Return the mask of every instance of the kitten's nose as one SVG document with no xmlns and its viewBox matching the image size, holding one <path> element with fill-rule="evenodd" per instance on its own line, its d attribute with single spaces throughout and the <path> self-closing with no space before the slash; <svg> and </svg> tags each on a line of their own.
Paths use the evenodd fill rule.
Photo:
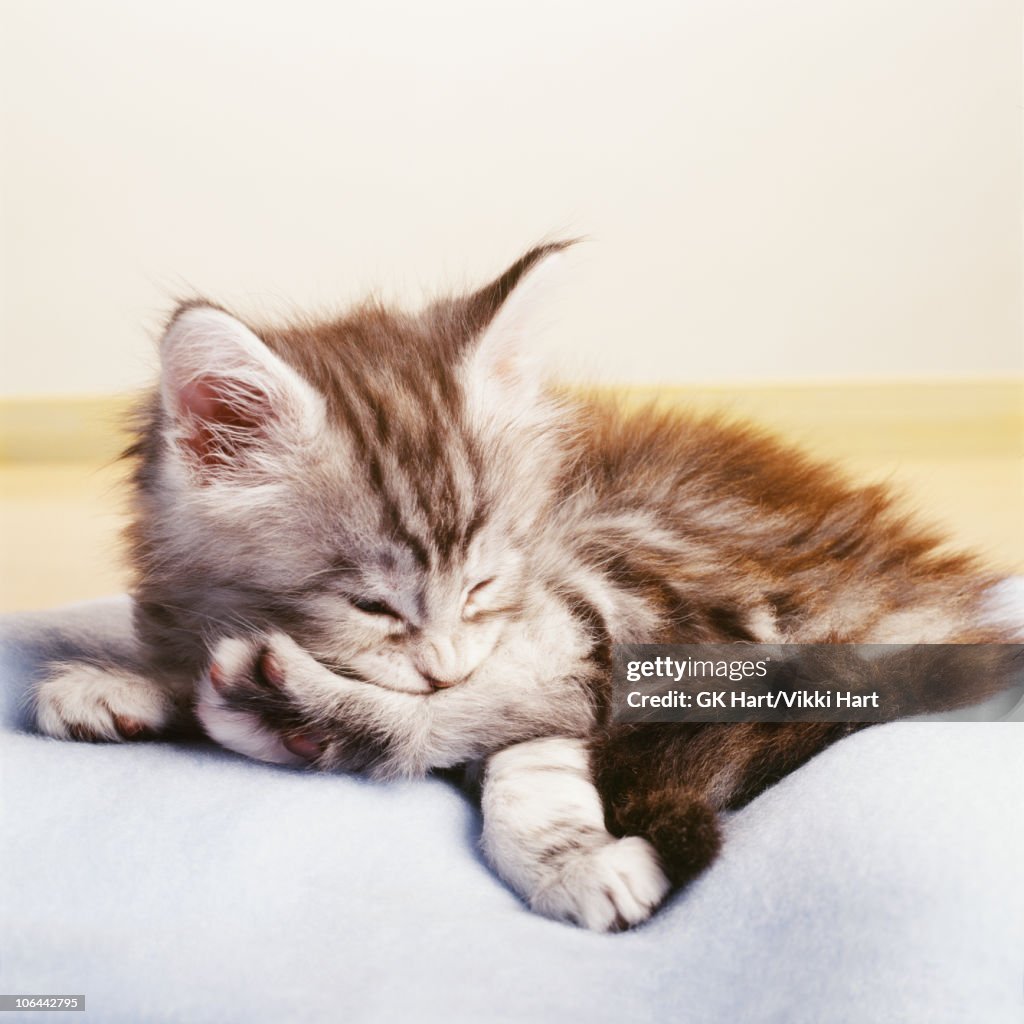
<svg viewBox="0 0 1024 1024">
<path fill-rule="evenodd" d="M 420 672 L 433 691 L 450 688 L 463 682 L 469 676 L 464 676 L 456 678 L 443 679 Z"/>
<path fill-rule="evenodd" d="M 416 653 L 415 666 L 429 686 L 435 691 L 452 687 L 464 681 L 469 675 L 465 661 L 451 637 L 441 634 L 427 634 L 423 638 L 420 646 Z"/>
</svg>

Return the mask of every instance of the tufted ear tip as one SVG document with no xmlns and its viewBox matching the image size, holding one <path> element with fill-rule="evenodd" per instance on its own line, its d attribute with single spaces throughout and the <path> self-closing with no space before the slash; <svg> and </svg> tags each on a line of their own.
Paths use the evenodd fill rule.
<svg viewBox="0 0 1024 1024">
<path fill-rule="evenodd" d="M 480 410 L 487 410 L 489 418 L 519 418 L 537 398 L 542 379 L 542 361 L 536 339 L 548 324 L 553 297 L 563 277 L 565 251 L 574 243 L 567 240 L 533 248 L 495 281 L 469 298 L 470 307 L 483 323 L 474 337 L 468 359 L 470 398 Z"/>
<path fill-rule="evenodd" d="M 524 291 L 528 291 L 540 281 L 551 279 L 554 271 L 562 262 L 561 257 L 568 249 L 579 243 L 580 239 L 570 239 L 540 244 L 530 249 L 496 279 L 474 293 L 466 300 L 467 316 L 472 331 L 477 335 L 485 331 L 501 314 L 507 308 L 523 301 Z"/>
</svg>

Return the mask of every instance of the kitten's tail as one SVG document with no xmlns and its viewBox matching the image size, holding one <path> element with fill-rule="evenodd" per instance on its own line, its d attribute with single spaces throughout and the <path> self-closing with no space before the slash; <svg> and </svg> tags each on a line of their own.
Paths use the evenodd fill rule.
<svg viewBox="0 0 1024 1024">
<path fill-rule="evenodd" d="M 773 685 L 796 690 L 806 686 L 825 685 L 856 694 L 874 692 L 882 696 L 877 710 L 860 715 L 851 714 L 851 721 L 874 722 L 963 709 L 1003 694 L 1011 696 L 1024 688 L 1024 645 L 1005 643 L 960 644 L 868 645 L 860 647 L 853 645 L 820 646 L 803 648 L 797 657 L 782 664 Z M 813 721 L 816 716 L 812 708 L 805 717 Z"/>
<path fill-rule="evenodd" d="M 614 809 L 615 820 L 609 823 L 618 834 L 642 836 L 652 844 L 660 857 L 665 872 L 673 886 L 682 887 L 699 875 L 714 861 L 721 847 L 722 837 L 716 812 L 707 801 L 693 791 L 680 787 L 635 793 L 625 802 Z"/>
</svg>

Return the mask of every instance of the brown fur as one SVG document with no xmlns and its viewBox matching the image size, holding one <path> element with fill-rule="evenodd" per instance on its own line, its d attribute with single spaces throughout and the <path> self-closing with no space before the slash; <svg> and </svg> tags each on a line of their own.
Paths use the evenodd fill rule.
<svg viewBox="0 0 1024 1024">
<path fill-rule="evenodd" d="M 854 487 L 835 471 L 749 426 L 653 408 L 628 411 L 614 399 L 549 392 L 547 401 L 563 410 L 542 442 L 551 446 L 554 472 L 549 497 L 537 483 L 544 509 L 535 547 L 555 553 L 535 570 L 539 580 L 560 594 L 591 639 L 590 667 L 580 676 L 593 677 L 593 768 L 613 833 L 647 836 L 659 851 L 673 880 L 681 885 L 711 862 L 720 844 L 715 812 L 740 805 L 858 726 L 816 724 L 611 726 L 607 721 L 610 644 L 758 641 L 839 644 L 874 642 L 983 643 L 1009 640 L 1007 632 L 985 623 L 984 598 L 998 577 L 969 555 L 946 553 L 942 540 L 907 517 L 884 487 Z M 330 429 L 350 447 L 382 509 L 387 536 L 407 549 L 425 571 L 457 561 L 502 497 L 484 483 L 496 459 L 514 462 L 538 437 L 481 440 L 464 414 L 460 361 L 527 272 L 564 243 L 535 248 L 491 284 L 466 298 L 441 300 L 416 317 L 367 303 L 342 318 L 256 329 L 262 341 L 325 398 Z M 201 612 L 202 592 L 218 587 L 244 600 L 246 621 L 258 628 L 271 624 L 303 638 L 302 593 L 263 593 L 212 558 L 185 566 L 166 557 L 157 514 L 166 412 L 155 397 L 141 409 L 134 446 L 136 517 L 128 536 L 135 565 L 138 632 L 164 665 L 195 674 L 206 663 L 209 631 Z M 245 708 L 298 730 L 302 721 L 279 690 L 251 693 Z M 354 741 L 351 749 L 373 749 L 374 764 L 387 762 L 387 745 L 379 731 Z M 606 611 L 571 578 L 586 572 L 600 581 Z M 410 525 L 403 510 L 413 505 L 431 519 L 429 532 Z M 510 472 L 502 487 L 530 489 L 528 476 Z M 476 489 L 471 500 L 463 494 L 459 467 L 466 467 Z M 416 467 L 408 480 L 397 481 L 387 466 Z M 213 434 L 202 438 L 203 447 L 230 443 Z M 240 455 L 229 448 L 219 454 L 229 462 Z M 511 597 L 501 614 L 514 612 L 517 599 Z"/>
</svg>

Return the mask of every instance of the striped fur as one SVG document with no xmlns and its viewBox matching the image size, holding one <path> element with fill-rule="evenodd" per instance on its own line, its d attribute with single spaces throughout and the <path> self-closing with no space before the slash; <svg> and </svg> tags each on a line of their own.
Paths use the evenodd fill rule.
<svg viewBox="0 0 1024 1024">
<path fill-rule="evenodd" d="M 138 638 L 148 654 L 150 678 L 174 693 L 196 686 L 197 714 L 210 736 L 252 757 L 390 777 L 473 763 L 483 766 L 484 846 L 497 869 L 540 911 L 605 930 L 643 921 L 672 884 L 683 884 L 710 864 L 720 844 L 716 812 L 742 803 L 848 731 L 843 725 L 613 727 L 608 720 L 610 647 L 617 642 L 982 642 L 1008 639 L 1007 631 L 985 624 L 984 600 L 996 578 L 908 520 L 882 488 L 852 488 L 835 473 L 749 427 L 649 408 L 629 411 L 605 397 L 569 397 L 539 376 L 529 344 L 531 320 L 564 243 L 534 248 L 489 286 L 409 315 L 369 303 L 338 319 L 251 327 L 206 301 L 186 304 L 173 316 L 162 341 L 162 383 L 139 411 L 133 448 L 135 518 L 130 534 Z M 40 726 L 52 734 L 106 738 L 164 726 L 175 705 L 109 669 L 119 700 L 112 714 L 91 666 L 87 688 L 73 665 L 62 665 L 40 691 Z M 133 716 L 123 700 L 134 691 L 149 702 Z"/>
</svg>

